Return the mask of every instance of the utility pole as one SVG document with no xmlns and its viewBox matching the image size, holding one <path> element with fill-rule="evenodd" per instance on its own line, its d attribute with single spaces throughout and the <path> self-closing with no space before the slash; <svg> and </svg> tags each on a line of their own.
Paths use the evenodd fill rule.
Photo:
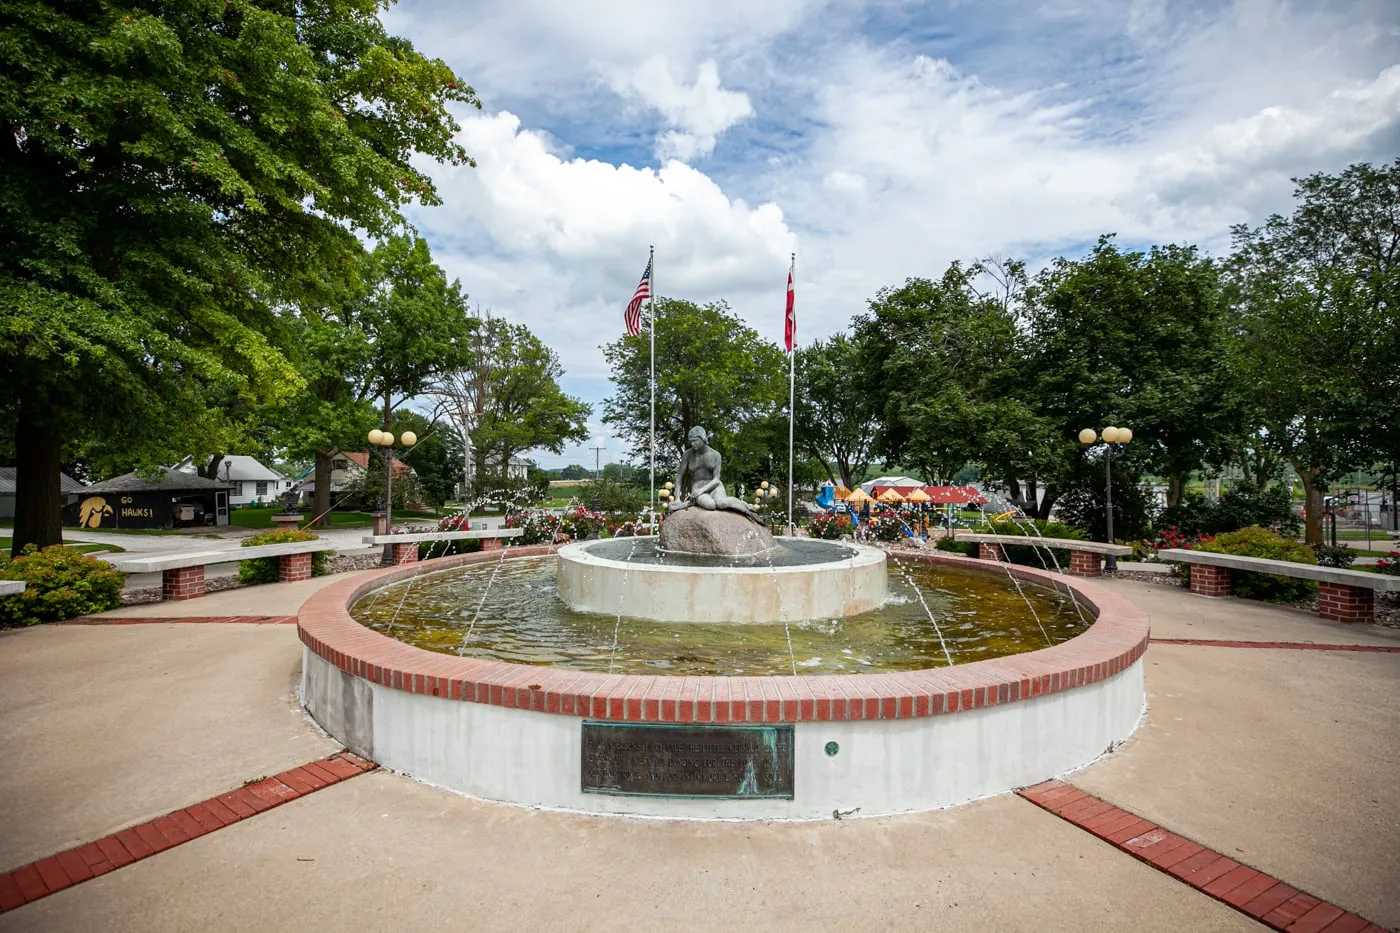
<svg viewBox="0 0 1400 933">
<path fill-rule="evenodd" d="M 601 478 L 600 460 L 601 452 L 606 449 L 600 442 L 593 448 L 595 451 L 595 483 L 600 482 Z"/>
</svg>

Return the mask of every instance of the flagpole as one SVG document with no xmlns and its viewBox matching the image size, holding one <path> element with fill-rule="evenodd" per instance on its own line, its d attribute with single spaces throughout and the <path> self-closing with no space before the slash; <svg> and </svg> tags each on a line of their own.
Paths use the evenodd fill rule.
<svg viewBox="0 0 1400 933">
<path fill-rule="evenodd" d="M 656 390 L 655 367 L 655 328 L 656 318 L 655 299 L 656 291 L 654 271 L 654 245 L 650 247 L 649 267 L 652 271 L 649 296 L 650 306 L 650 440 L 649 448 L 650 456 L 650 485 L 649 508 L 650 516 L 654 524 L 655 518 L 656 487 L 655 476 L 655 446 L 656 442 L 655 425 Z"/>
<path fill-rule="evenodd" d="M 793 500 L 794 496 L 793 477 L 793 466 L 795 403 L 795 364 L 796 342 L 795 321 L 787 325 L 792 327 L 792 346 L 789 353 L 790 363 L 789 445 L 788 496 L 788 536 L 795 536 L 795 529 L 793 525 Z M 791 282 L 795 275 L 795 252 L 791 255 L 790 276 L 791 288 L 795 288 L 795 282 Z"/>
</svg>

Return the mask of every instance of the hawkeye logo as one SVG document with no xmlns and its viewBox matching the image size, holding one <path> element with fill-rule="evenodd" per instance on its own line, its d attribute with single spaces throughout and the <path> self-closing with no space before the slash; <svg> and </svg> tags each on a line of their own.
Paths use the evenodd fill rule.
<svg viewBox="0 0 1400 933">
<path fill-rule="evenodd" d="M 112 508 L 102 497 L 91 497 L 82 501 L 79 506 L 79 526 L 83 528 L 97 528 L 101 526 L 104 519 L 114 513 Z"/>
</svg>

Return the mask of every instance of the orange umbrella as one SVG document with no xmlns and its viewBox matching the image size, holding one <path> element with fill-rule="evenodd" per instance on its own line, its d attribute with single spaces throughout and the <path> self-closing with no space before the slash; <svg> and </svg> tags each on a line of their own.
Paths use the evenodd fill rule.
<svg viewBox="0 0 1400 933">
<path fill-rule="evenodd" d="M 900 503 L 906 501 L 904 497 L 895 488 L 889 487 L 877 497 L 877 501 L 888 503 Z"/>
<path fill-rule="evenodd" d="M 845 502 L 850 505 L 858 505 L 869 502 L 875 501 L 862 488 L 858 488 L 853 491 L 845 498 Z"/>
<path fill-rule="evenodd" d="M 843 486 L 835 486 L 834 494 L 834 498 L 840 500 L 844 500 L 851 495 L 851 490 Z"/>
<path fill-rule="evenodd" d="M 921 488 L 917 487 L 906 497 L 908 502 L 919 503 L 924 503 L 932 501 L 931 497 Z"/>
</svg>

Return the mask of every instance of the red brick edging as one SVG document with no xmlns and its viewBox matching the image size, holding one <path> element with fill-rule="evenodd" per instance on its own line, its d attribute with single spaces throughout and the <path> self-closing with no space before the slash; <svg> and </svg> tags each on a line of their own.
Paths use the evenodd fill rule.
<svg viewBox="0 0 1400 933">
<path fill-rule="evenodd" d="M 376 765 L 344 751 L 325 759 L 313 761 L 149 821 L 0 874 L 0 914 L 150 856 L 347 779 L 374 769 Z"/>
<path fill-rule="evenodd" d="M 1199 639 L 1154 638 L 1150 642 L 1156 644 L 1237 648 L 1255 648 L 1297 650 L 1355 652 L 1400 653 L 1400 646 L 1390 646 L 1313 643 L 1240 641 Z"/>
<path fill-rule="evenodd" d="M 161 623 L 196 624 L 294 624 L 297 620 L 296 616 L 236 616 L 214 617 L 176 617 L 172 618 L 150 617 L 118 617 L 84 616 L 66 620 L 63 624 L 102 625 L 154 624 Z"/>
<path fill-rule="evenodd" d="M 1304 933 L 1325 930 L 1329 933 L 1370 933 L 1384 929 L 1353 913 L 1305 893 L 1265 873 L 1260 872 L 1056 779 L 1016 792 L 1020 796 L 1139 859 L 1276 930 Z"/>
<path fill-rule="evenodd" d="M 303 605 L 298 618 L 300 639 L 313 653 L 346 673 L 392 689 L 450 699 L 596 719 L 688 723 L 771 722 L 896 719 L 948 714 L 1061 692 L 1105 680 L 1132 666 L 1148 647 L 1148 616 L 1121 596 L 1097 585 L 1028 567 L 1004 564 L 991 571 L 983 561 L 947 554 L 901 555 L 901 559 L 997 573 L 1011 572 L 1025 581 L 1073 593 L 1080 604 L 1098 612 L 1089 630 L 1068 641 L 1033 652 L 949 667 L 894 674 L 743 677 L 693 677 L 601 674 L 445 655 L 410 646 L 361 626 L 350 617 L 349 606 L 372 590 L 421 574 L 504 558 L 500 551 L 449 556 L 362 573 L 323 588 Z M 509 548 L 507 557 L 540 556 L 553 552 L 551 546 Z"/>
</svg>

